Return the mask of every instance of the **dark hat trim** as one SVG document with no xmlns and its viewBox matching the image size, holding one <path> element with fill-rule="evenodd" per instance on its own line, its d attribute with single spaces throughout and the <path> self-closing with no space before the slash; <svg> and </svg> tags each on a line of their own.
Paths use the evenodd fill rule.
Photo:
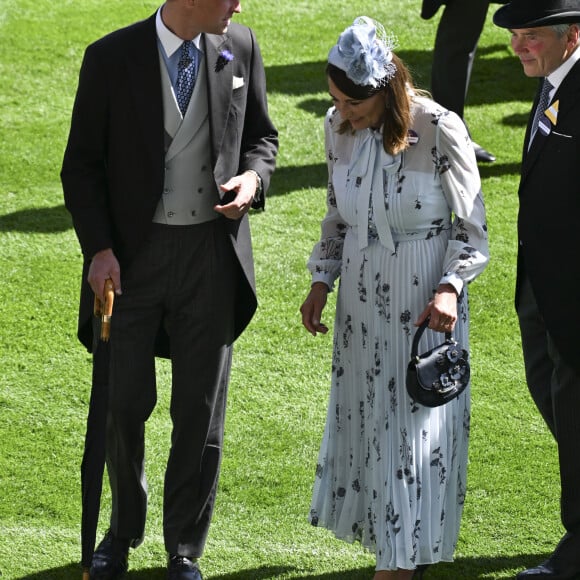
<svg viewBox="0 0 580 580">
<path fill-rule="evenodd" d="M 555 0 L 546 3 L 553 5 L 552 9 L 545 8 L 546 2 L 539 3 L 528 0 L 512 0 L 511 2 L 499 8 L 493 15 L 493 21 L 497 26 L 510 29 L 538 27 L 569 23 L 580 23 L 580 2 L 576 1 L 562 0 Z"/>
</svg>

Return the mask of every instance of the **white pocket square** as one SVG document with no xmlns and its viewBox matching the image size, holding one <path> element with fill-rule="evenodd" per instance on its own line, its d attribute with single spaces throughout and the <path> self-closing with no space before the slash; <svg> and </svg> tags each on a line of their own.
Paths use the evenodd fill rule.
<svg viewBox="0 0 580 580">
<path fill-rule="evenodd" d="M 242 77 L 233 76 L 233 79 L 232 90 L 235 90 L 240 88 L 245 85 L 244 84 L 244 78 Z"/>
</svg>

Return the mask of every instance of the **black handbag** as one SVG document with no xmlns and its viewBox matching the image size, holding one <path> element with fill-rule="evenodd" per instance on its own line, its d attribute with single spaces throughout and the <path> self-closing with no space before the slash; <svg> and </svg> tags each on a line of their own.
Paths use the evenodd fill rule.
<svg viewBox="0 0 580 580">
<path fill-rule="evenodd" d="M 411 398 L 423 406 L 434 407 L 442 405 L 452 400 L 460 395 L 468 385 L 470 377 L 469 354 L 453 337 L 451 332 L 445 333 L 445 342 L 423 354 L 418 354 L 419 342 L 429 322 L 429 317 L 417 329 L 412 343 L 411 358 L 407 368 L 406 385 L 407 391 Z"/>
</svg>

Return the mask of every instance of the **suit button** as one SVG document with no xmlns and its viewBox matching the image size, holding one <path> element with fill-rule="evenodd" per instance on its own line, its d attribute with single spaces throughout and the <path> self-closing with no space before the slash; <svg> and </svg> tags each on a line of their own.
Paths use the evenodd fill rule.
<svg viewBox="0 0 580 580">
<path fill-rule="evenodd" d="M 167 213 L 167 217 L 171 218 L 172 217 L 176 214 L 172 211 L 170 211 Z"/>
</svg>

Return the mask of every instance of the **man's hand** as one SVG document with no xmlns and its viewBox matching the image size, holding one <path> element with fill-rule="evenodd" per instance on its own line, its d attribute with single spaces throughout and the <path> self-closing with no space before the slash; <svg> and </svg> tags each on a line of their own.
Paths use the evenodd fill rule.
<svg viewBox="0 0 580 580">
<path fill-rule="evenodd" d="M 251 207 L 258 185 L 258 180 L 255 173 L 249 171 L 240 175 L 234 176 L 227 182 L 219 187 L 225 192 L 229 192 L 234 195 L 234 199 L 225 204 L 218 204 L 212 209 L 230 219 L 238 219 L 248 212 Z"/>
<path fill-rule="evenodd" d="M 113 282 L 116 295 L 122 294 L 120 272 L 120 266 L 111 248 L 96 253 L 93 257 L 90 265 L 87 279 L 90 286 L 95 294 L 103 304 L 105 303 L 104 288 L 105 280 L 110 277 Z"/>
</svg>

